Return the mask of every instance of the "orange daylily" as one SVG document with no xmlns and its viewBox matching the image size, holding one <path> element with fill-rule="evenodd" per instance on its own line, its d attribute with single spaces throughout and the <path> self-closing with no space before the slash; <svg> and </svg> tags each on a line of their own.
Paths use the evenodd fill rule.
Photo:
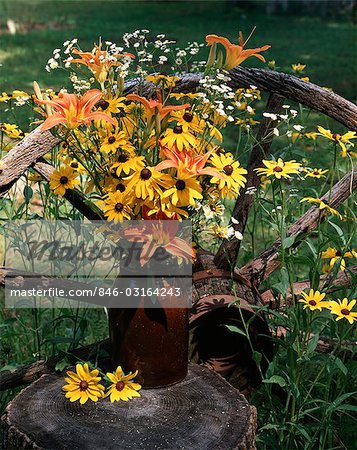
<svg viewBox="0 0 357 450">
<path fill-rule="evenodd" d="M 72 129 L 84 124 L 90 124 L 91 121 L 96 120 L 104 120 L 116 126 L 116 120 L 104 112 L 98 111 L 92 111 L 93 107 L 103 96 L 102 92 L 98 89 L 94 89 L 86 92 L 82 97 L 78 97 L 76 94 L 60 93 L 57 99 L 51 100 L 42 100 L 36 99 L 35 101 L 40 104 L 48 105 L 53 108 L 55 112 L 47 118 L 40 128 L 43 131 L 47 130 L 63 122 L 68 128 Z"/>
<path fill-rule="evenodd" d="M 195 253 L 192 245 L 176 235 L 179 230 L 178 220 L 165 220 L 163 221 L 147 221 L 139 225 L 134 229 L 131 225 L 124 230 L 124 235 L 126 239 L 139 243 L 143 243 L 143 245 L 140 256 L 140 265 L 143 266 L 151 259 L 158 248 L 163 248 L 170 254 L 178 258 L 179 262 L 181 261 L 190 262 L 194 257 Z"/>
<path fill-rule="evenodd" d="M 225 37 L 219 36 L 212 34 L 206 36 L 206 41 L 209 46 L 216 42 L 221 44 L 225 47 L 226 53 L 226 60 L 224 66 L 225 69 L 230 70 L 239 65 L 248 58 L 252 56 L 256 57 L 264 62 L 265 58 L 258 53 L 265 51 L 271 47 L 270 45 L 265 45 L 262 47 L 252 49 L 248 49 L 244 50 L 244 47 L 252 34 L 252 32 L 246 41 L 243 40 L 243 36 L 241 32 L 239 32 L 239 45 L 233 44 Z"/>
<path fill-rule="evenodd" d="M 165 146 L 161 146 L 161 149 L 164 155 L 168 158 L 157 165 L 156 169 L 160 171 L 165 169 L 176 168 L 180 175 L 196 176 L 201 175 L 207 175 L 223 179 L 223 177 L 215 170 L 211 168 L 203 168 L 214 151 L 214 149 L 212 149 L 206 153 L 201 155 L 193 156 L 191 151 L 184 149 L 180 152 L 175 146 L 171 149 Z"/>
<path fill-rule="evenodd" d="M 81 57 L 66 61 L 72 63 L 84 64 L 90 69 L 94 76 L 101 85 L 106 81 L 107 75 L 111 67 L 120 65 L 120 62 L 116 60 L 122 57 L 129 57 L 134 58 L 135 56 L 130 53 L 110 55 L 108 53 L 106 50 L 101 50 L 101 44 L 95 47 L 95 52 L 82 52 L 77 49 L 73 49 L 72 53 Z"/>
<path fill-rule="evenodd" d="M 160 93 L 157 93 L 157 99 L 152 99 L 148 100 L 144 97 L 142 97 L 136 94 L 130 94 L 125 97 L 129 100 L 138 101 L 144 106 L 148 119 L 149 120 L 157 114 L 159 115 L 162 120 L 165 117 L 173 111 L 186 109 L 186 108 L 190 107 L 190 104 L 178 105 L 172 105 L 164 106 L 162 102 L 162 97 Z"/>
</svg>

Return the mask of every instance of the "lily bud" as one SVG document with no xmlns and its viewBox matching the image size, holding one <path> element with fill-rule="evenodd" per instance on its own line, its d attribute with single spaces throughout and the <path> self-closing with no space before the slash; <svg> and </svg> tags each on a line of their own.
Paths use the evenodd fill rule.
<svg viewBox="0 0 357 450">
<path fill-rule="evenodd" d="M 214 64 L 216 60 L 216 56 L 217 44 L 214 42 L 211 47 L 210 50 L 206 66 L 206 70 L 210 69 Z"/>
</svg>

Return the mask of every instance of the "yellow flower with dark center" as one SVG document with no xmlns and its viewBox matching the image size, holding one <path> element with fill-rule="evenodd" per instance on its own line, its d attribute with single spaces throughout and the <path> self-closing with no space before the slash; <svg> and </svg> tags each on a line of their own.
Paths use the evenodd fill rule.
<svg viewBox="0 0 357 450">
<path fill-rule="evenodd" d="M 302 165 L 294 160 L 284 162 L 280 157 L 277 161 L 273 161 L 263 160 L 263 164 L 265 165 L 265 168 L 259 168 L 255 169 L 258 175 L 273 176 L 278 179 L 285 178 L 291 178 L 290 175 L 299 173 L 300 166 Z"/>
<path fill-rule="evenodd" d="M 247 174 L 247 170 L 241 167 L 239 161 L 236 161 L 231 153 L 216 153 L 211 156 L 210 161 L 211 165 L 216 169 L 223 178 L 213 177 L 211 179 L 211 183 L 218 184 L 218 189 L 222 190 L 226 187 L 228 190 L 232 190 L 236 193 L 238 193 L 240 188 L 245 186 L 246 181 L 245 174 Z"/>
<path fill-rule="evenodd" d="M 345 143 L 350 144 L 351 146 L 355 146 L 354 145 L 351 141 L 351 139 L 357 139 L 357 137 L 356 132 L 352 132 L 350 131 L 342 135 L 337 133 L 333 133 L 329 130 L 322 128 L 324 127 L 318 126 L 317 128 L 319 132 L 320 133 L 316 133 L 317 136 L 322 136 L 334 142 L 338 143 L 342 150 L 341 155 L 345 157 L 347 154 L 347 149 Z"/>
<path fill-rule="evenodd" d="M 352 323 L 357 320 L 357 312 L 353 312 L 352 309 L 356 303 L 355 299 L 349 302 L 347 298 L 344 298 L 342 301 L 338 299 L 338 301 L 330 301 L 329 304 L 329 308 L 332 314 L 336 315 L 336 321 L 338 321 L 342 319 L 347 319 L 350 324 L 354 324 Z"/>
<path fill-rule="evenodd" d="M 119 147 L 127 151 L 132 152 L 134 151 L 134 147 L 132 145 L 127 139 L 125 133 L 122 131 L 118 132 L 118 131 L 111 134 L 105 138 L 101 145 L 100 150 L 106 153 L 112 153 L 116 151 Z"/>
<path fill-rule="evenodd" d="M 155 167 L 145 167 L 140 170 L 135 171 L 134 174 L 130 175 L 126 180 L 129 180 L 127 187 L 128 191 L 132 191 L 138 199 L 148 199 L 153 200 L 155 196 L 162 197 L 162 191 L 161 187 L 166 188 L 170 186 L 171 177 L 169 175 L 161 173 L 161 172 L 155 169 Z"/>
<path fill-rule="evenodd" d="M 89 370 L 88 364 L 76 364 L 76 372 L 70 371 L 66 371 L 68 378 L 64 378 L 68 384 L 64 385 L 62 389 L 66 392 L 65 396 L 72 402 L 79 400 L 81 404 L 86 403 L 88 399 L 97 402 L 99 398 L 103 397 L 105 389 L 100 383 L 101 377 L 98 376 L 99 372 L 97 369 L 93 370 Z"/>
<path fill-rule="evenodd" d="M 197 142 L 195 136 L 189 132 L 189 125 L 177 125 L 173 128 L 168 128 L 165 133 L 163 138 L 161 140 L 162 145 L 170 148 L 176 146 L 181 152 L 184 148 L 191 147 L 195 147 Z"/>
<path fill-rule="evenodd" d="M 325 293 L 320 293 L 317 289 L 317 291 L 310 289 L 309 293 L 302 292 L 303 299 L 299 300 L 299 302 L 304 303 L 304 309 L 308 308 L 313 311 L 313 310 L 317 310 L 321 311 L 323 307 L 324 308 L 328 308 L 329 302 L 322 300 L 324 299 L 326 295 Z"/>
<path fill-rule="evenodd" d="M 165 89 L 173 88 L 176 84 L 176 82 L 180 80 L 180 78 L 176 76 L 170 76 L 163 74 L 158 74 L 154 75 L 150 75 L 146 76 L 146 81 L 147 81 L 154 84 L 159 87 Z"/>
<path fill-rule="evenodd" d="M 197 132 L 202 132 L 206 124 L 206 122 L 200 119 L 198 115 L 188 110 L 183 110 L 179 111 L 173 111 L 170 117 L 169 122 L 176 121 L 178 125 L 184 126 L 186 125 L 188 129 Z"/>
<path fill-rule="evenodd" d="M 329 247 L 328 249 L 322 252 L 321 257 L 323 259 L 330 259 L 330 270 L 332 269 L 336 262 L 339 262 L 340 266 L 340 270 L 344 271 L 346 266 L 346 263 L 345 258 L 350 258 L 348 259 L 357 258 L 357 251 L 353 250 L 351 251 L 343 252 L 334 248 Z"/>
<path fill-rule="evenodd" d="M 299 63 L 297 64 L 292 64 L 292 66 L 291 66 L 293 70 L 297 73 L 304 71 L 304 70 L 306 67 L 307 66 Z"/>
<path fill-rule="evenodd" d="M 63 166 L 56 170 L 54 170 L 50 177 L 50 188 L 55 194 L 63 196 L 67 189 L 72 189 L 81 182 L 77 178 L 78 174 L 69 166 Z"/>
<path fill-rule="evenodd" d="M 325 176 L 325 172 L 326 173 L 329 171 L 327 170 L 319 169 L 315 168 L 315 169 L 308 170 L 305 176 L 305 178 L 309 177 L 316 178 L 320 178 Z"/>
<path fill-rule="evenodd" d="M 120 153 L 117 157 L 117 161 L 111 167 L 112 170 L 116 169 L 116 173 L 119 178 L 123 174 L 128 176 L 131 171 L 138 171 L 143 168 L 144 168 L 145 164 L 145 158 L 142 156 L 138 156 L 130 157 L 124 153 Z"/>
<path fill-rule="evenodd" d="M 202 195 L 202 189 L 199 182 L 193 177 L 182 174 L 180 177 L 172 179 L 171 186 L 170 188 L 166 189 L 162 196 L 164 199 L 169 197 L 173 205 L 178 206 L 195 206 L 195 200 L 203 198 Z"/>
<path fill-rule="evenodd" d="M 124 110 L 126 106 L 127 105 L 123 102 L 127 99 L 124 97 L 120 97 L 119 93 L 115 95 L 109 94 L 105 95 L 102 100 L 98 104 L 102 110 L 106 112 L 106 113 L 117 114 Z"/>
<path fill-rule="evenodd" d="M 104 397 L 110 396 L 110 401 L 113 402 L 122 400 L 127 401 L 135 397 L 140 397 L 140 395 L 137 391 L 141 389 L 141 385 L 137 383 L 132 381 L 137 375 L 138 371 L 133 372 L 135 373 L 130 372 L 128 375 L 124 375 L 121 367 L 119 366 L 114 373 L 106 373 L 107 377 L 109 378 L 112 383 Z"/>
<path fill-rule="evenodd" d="M 108 195 L 104 200 L 102 208 L 104 212 L 105 217 L 109 220 L 114 221 L 114 223 L 121 222 L 125 219 L 131 220 L 132 208 L 132 198 L 127 194 L 125 189 L 122 193 L 120 189 L 116 191 L 108 194 Z"/>
<path fill-rule="evenodd" d="M 302 202 L 307 202 L 311 204 L 313 204 L 321 210 L 324 210 L 333 215 L 335 215 L 341 219 L 342 221 L 342 217 L 340 213 L 335 209 L 328 205 L 328 203 L 326 200 L 324 201 L 317 198 L 309 197 L 307 197 L 300 200 L 300 204 Z"/>
</svg>

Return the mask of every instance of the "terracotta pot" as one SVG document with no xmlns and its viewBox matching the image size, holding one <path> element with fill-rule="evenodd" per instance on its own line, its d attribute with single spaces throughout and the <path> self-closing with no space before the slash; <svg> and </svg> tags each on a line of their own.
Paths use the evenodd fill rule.
<svg viewBox="0 0 357 450">
<path fill-rule="evenodd" d="M 137 308 L 129 309 L 109 309 L 109 323 L 112 348 L 112 362 L 115 367 L 121 365 L 125 372 L 139 370 L 136 380 L 146 388 L 156 388 L 174 384 L 186 377 L 188 365 L 188 308 L 152 308 L 152 304 L 147 304 L 141 299 Z"/>
</svg>

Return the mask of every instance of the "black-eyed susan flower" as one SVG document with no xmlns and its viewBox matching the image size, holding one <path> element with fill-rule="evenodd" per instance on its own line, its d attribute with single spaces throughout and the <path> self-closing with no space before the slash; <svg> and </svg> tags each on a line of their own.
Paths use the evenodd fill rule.
<svg viewBox="0 0 357 450">
<path fill-rule="evenodd" d="M 280 157 L 277 161 L 273 161 L 263 160 L 263 164 L 265 165 L 265 168 L 259 168 L 255 169 L 258 175 L 273 176 L 278 179 L 285 178 L 291 178 L 290 175 L 299 173 L 301 165 L 294 160 L 284 162 Z"/>
<path fill-rule="evenodd" d="M 356 132 L 352 132 L 350 131 L 342 135 L 337 133 L 333 133 L 329 130 L 328 129 L 324 129 L 322 126 L 318 126 L 317 128 L 319 132 L 315 134 L 318 136 L 322 136 L 334 142 L 338 143 L 342 150 L 342 155 L 346 156 L 347 152 L 346 143 L 351 145 L 351 146 L 355 145 L 351 142 L 351 139 L 357 139 L 357 137 Z"/>
<path fill-rule="evenodd" d="M 105 397 L 110 397 L 110 401 L 113 402 L 122 400 L 127 401 L 135 397 L 140 397 L 140 395 L 137 391 L 141 390 L 141 385 L 137 383 L 132 381 L 137 375 L 138 371 L 133 372 L 135 373 L 130 372 L 128 375 L 124 375 L 122 368 L 119 366 L 114 373 L 107 372 L 106 375 L 112 383 L 105 395 Z"/>
<path fill-rule="evenodd" d="M 166 189 L 161 198 L 169 198 L 173 205 L 178 206 L 194 206 L 197 199 L 202 199 L 202 189 L 199 182 L 194 177 L 190 177 L 186 175 L 182 174 L 182 175 L 172 179 L 170 183 L 170 187 Z"/>
<path fill-rule="evenodd" d="M 117 156 L 117 161 L 111 167 L 111 169 L 116 171 L 116 174 L 119 178 L 122 174 L 127 175 L 132 171 L 138 171 L 145 167 L 145 159 L 143 156 L 139 156 L 129 157 L 129 155 L 123 152 Z"/>
<path fill-rule="evenodd" d="M 315 168 L 316 169 L 311 169 L 307 170 L 307 172 L 305 176 L 305 178 L 309 177 L 314 178 L 319 178 L 317 179 L 324 177 L 325 175 L 328 171 L 326 168 L 326 170 Z"/>
<path fill-rule="evenodd" d="M 113 153 L 119 148 L 127 151 L 131 153 L 133 152 L 134 148 L 131 143 L 127 139 L 126 134 L 122 131 L 115 131 L 107 136 L 102 143 L 100 149 L 102 152 L 109 153 Z"/>
<path fill-rule="evenodd" d="M 163 74 L 153 74 L 155 75 L 150 75 L 146 76 L 146 81 L 150 82 L 163 89 L 167 89 L 172 88 L 176 85 L 176 82 L 180 80 L 180 78 L 176 76 L 170 76 Z"/>
<path fill-rule="evenodd" d="M 231 153 L 224 153 L 220 152 L 219 154 L 216 153 L 212 155 L 210 159 L 210 163 L 215 170 L 219 173 L 220 177 L 215 176 L 211 178 L 211 183 L 218 184 L 218 190 L 225 191 L 224 195 L 228 194 L 228 191 L 233 191 L 234 195 L 238 193 L 241 187 L 245 187 L 244 186 L 246 182 L 245 174 L 247 174 L 247 170 L 241 167 L 239 161 L 236 161 Z"/>
<path fill-rule="evenodd" d="M 357 312 L 353 312 L 352 309 L 356 303 L 355 299 L 349 302 L 347 298 L 344 298 L 342 301 L 338 299 L 338 301 L 330 301 L 329 304 L 329 308 L 332 314 L 336 315 L 336 321 L 338 321 L 342 319 L 346 319 L 351 325 L 355 321 L 357 321 Z"/>
<path fill-rule="evenodd" d="M 328 246 L 327 250 L 323 251 L 321 255 L 322 260 L 323 259 L 330 259 L 330 263 L 329 264 L 330 270 L 332 269 L 336 262 L 339 262 L 340 266 L 340 270 L 344 271 L 346 266 L 346 263 L 345 258 L 350 258 L 348 259 L 357 258 L 357 251 L 353 250 L 349 251 L 342 251 Z"/>
<path fill-rule="evenodd" d="M 197 142 L 196 138 L 189 130 L 189 126 L 184 124 L 180 124 L 172 128 L 168 128 L 165 132 L 163 137 L 161 140 L 162 145 L 170 148 L 176 146 L 178 150 L 182 151 L 185 148 L 191 147 L 195 147 Z"/>
<path fill-rule="evenodd" d="M 124 102 L 127 99 L 124 97 L 120 97 L 119 93 L 115 94 L 117 95 L 109 94 L 105 94 L 99 105 L 101 109 L 107 113 L 115 114 L 119 113 L 125 109 L 126 105 Z"/>
<path fill-rule="evenodd" d="M 329 206 L 327 201 L 324 201 L 317 198 L 310 197 L 306 197 L 302 199 L 301 198 L 300 202 L 307 202 L 311 204 L 315 204 L 316 207 L 321 210 L 325 210 L 326 211 L 332 215 L 336 215 L 338 217 L 342 220 L 342 217 L 340 213 L 335 209 Z"/>
<path fill-rule="evenodd" d="M 99 369 L 90 370 L 88 364 L 86 363 L 82 365 L 77 363 L 76 367 L 76 372 L 71 371 L 67 371 L 67 376 L 65 380 L 68 384 L 64 385 L 62 389 L 66 392 L 65 396 L 72 402 L 79 400 L 81 404 L 86 403 L 88 399 L 97 402 L 99 398 L 103 397 L 105 389 L 100 383 L 101 379 L 99 376 Z"/>
<path fill-rule="evenodd" d="M 301 294 L 303 298 L 299 300 L 299 302 L 304 303 L 304 309 L 308 308 L 313 311 L 313 310 L 317 310 L 321 311 L 323 307 L 324 308 L 328 308 L 329 302 L 322 300 L 324 299 L 326 295 L 325 293 L 321 293 L 317 290 L 310 289 L 309 293 L 302 292 Z"/>
<path fill-rule="evenodd" d="M 166 188 L 170 186 L 171 177 L 170 176 L 159 171 L 154 167 L 148 166 L 134 172 L 134 173 L 127 178 L 128 182 L 127 187 L 128 190 L 133 192 L 138 199 L 146 199 L 153 200 L 155 196 L 162 197 L 162 191 L 161 187 Z"/>
<path fill-rule="evenodd" d="M 114 223 L 121 222 L 125 219 L 131 219 L 132 213 L 132 204 L 133 206 L 132 198 L 126 191 L 122 192 L 119 190 L 114 191 L 116 192 L 109 193 L 103 202 L 102 207 L 105 217 L 109 220 L 114 221 Z"/>
<path fill-rule="evenodd" d="M 50 178 L 50 188 L 55 194 L 63 196 L 67 189 L 73 189 L 77 185 L 79 185 L 78 174 L 74 170 L 74 169 L 68 166 L 63 166 L 58 169 L 53 171 Z"/>
</svg>

